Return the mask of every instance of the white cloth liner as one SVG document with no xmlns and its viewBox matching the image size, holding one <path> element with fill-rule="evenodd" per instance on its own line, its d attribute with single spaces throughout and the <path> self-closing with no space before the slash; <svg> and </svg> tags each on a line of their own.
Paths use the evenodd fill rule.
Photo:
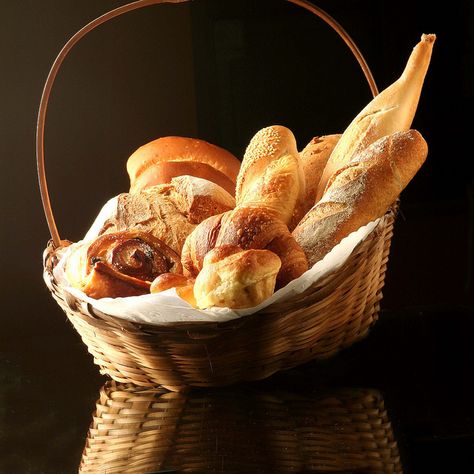
<svg viewBox="0 0 474 474">
<path fill-rule="evenodd" d="M 80 243 L 94 239 L 105 221 L 115 209 L 117 197 L 114 197 L 105 204 L 95 221 L 83 240 L 67 248 L 55 270 L 55 277 L 64 285 L 64 289 L 80 299 L 87 302 L 96 309 L 107 314 L 130 321 L 161 325 L 166 325 L 178 322 L 187 322 L 195 320 L 221 322 L 227 321 L 252 314 L 276 302 L 282 302 L 302 292 L 328 274 L 336 270 L 343 265 L 351 254 L 354 248 L 372 232 L 380 221 L 380 218 L 360 228 L 345 238 L 337 245 L 320 261 L 298 278 L 276 292 L 269 298 L 256 307 L 244 309 L 214 308 L 199 310 L 192 307 L 177 295 L 174 289 L 159 293 L 132 297 L 92 299 L 78 289 L 69 286 L 63 270 L 65 262 L 72 248 Z"/>
</svg>

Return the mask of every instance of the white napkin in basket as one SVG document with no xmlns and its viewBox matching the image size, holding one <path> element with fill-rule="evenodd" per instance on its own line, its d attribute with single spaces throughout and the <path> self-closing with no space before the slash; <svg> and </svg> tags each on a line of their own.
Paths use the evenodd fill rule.
<svg viewBox="0 0 474 474">
<path fill-rule="evenodd" d="M 88 302 L 99 311 L 127 320 L 160 325 L 178 322 L 201 321 L 208 321 L 223 322 L 252 314 L 276 302 L 282 302 L 302 292 L 328 274 L 336 270 L 345 263 L 355 247 L 373 231 L 381 219 L 373 221 L 347 236 L 337 245 L 320 261 L 298 278 L 276 292 L 269 298 L 256 307 L 244 309 L 214 308 L 199 310 L 192 307 L 178 296 L 173 288 L 161 293 L 130 297 L 93 299 L 81 291 L 68 285 L 63 269 L 65 260 L 73 247 L 85 241 L 94 240 L 106 219 L 110 216 L 116 207 L 117 196 L 105 203 L 95 221 L 83 240 L 67 248 L 55 270 L 55 277 L 61 281 L 67 291 L 84 301 Z"/>
</svg>

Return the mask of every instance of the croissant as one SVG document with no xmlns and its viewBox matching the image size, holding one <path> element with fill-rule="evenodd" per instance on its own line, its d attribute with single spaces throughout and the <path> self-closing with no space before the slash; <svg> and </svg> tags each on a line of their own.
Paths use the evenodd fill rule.
<svg viewBox="0 0 474 474">
<path fill-rule="evenodd" d="M 67 278 L 71 285 L 82 290 L 89 296 L 94 298 L 136 296 L 149 293 L 151 282 L 159 275 L 166 272 L 183 273 L 179 255 L 164 243 L 149 233 L 140 231 L 125 231 L 107 234 L 98 237 L 95 241 L 78 246 L 67 259 L 65 270 Z"/>
<path fill-rule="evenodd" d="M 195 278 L 203 268 L 205 257 L 213 248 L 230 245 L 239 247 L 243 250 L 254 249 L 263 249 L 270 250 L 278 256 L 281 262 L 281 266 L 278 273 L 276 287 L 279 288 L 284 286 L 290 281 L 298 277 L 307 270 L 308 266 L 304 252 L 296 242 L 285 224 L 280 220 L 275 218 L 273 213 L 267 209 L 256 207 L 239 207 L 231 211 L 210 218 L 201 223 L 188 237 L 183 248 L 182 259 L 185 274 Z"/>
</svg>

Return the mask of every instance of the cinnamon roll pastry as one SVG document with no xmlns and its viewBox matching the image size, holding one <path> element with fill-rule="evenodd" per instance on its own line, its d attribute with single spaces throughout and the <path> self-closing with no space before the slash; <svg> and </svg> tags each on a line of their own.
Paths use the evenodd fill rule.
<svg viewBox="0 0 474 474">
<path fill-rule="evenodd" d="M 79 246 L 68 258 L 65 269 L 66 275 L 71 285 L 80 289 L 89 296 L 93 298 L 137 296 L 149 293 L 151 282 L 159 275 L 163 273 L 183 273 L 179 255 L 163 242 L 149 233 L 138 231 L 125 231 L 102 235 L 90 244 Z"/>
</svg>

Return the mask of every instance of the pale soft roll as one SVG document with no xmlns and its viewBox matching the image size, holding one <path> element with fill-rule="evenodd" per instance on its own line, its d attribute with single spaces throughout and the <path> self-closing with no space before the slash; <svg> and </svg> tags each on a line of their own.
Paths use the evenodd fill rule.
<svg viewBox="0 0 474 474">
<path fill-rule="evenodd" d="M 350 163 L 333 175 L 328 183 L 324 196 L 306 215 L 293 232 L 296 242 L 302 247 L 311 266 L 320 260 L 337 244 L 346 236 L 360 227 L 382 216 L 413 177 L 426 159 L 427 153 L 427 143 L 415 129 L 404 132 L 399 132 L 380 139 L 363 151 L 357 154 Z"/>
<path fill-rule="evenodd" d="M 277 275 L 281 264 L 279 257 L 269 250 L 249 250 L 241 251 L 237 246 L 226 246 L 224 247 L 217 247 L 208 253 L 204 260 L 204 267 L 197 277 L 194 287 L 194 295 L 197 307 L 202 309 L 213 307 L 246 308 L 258 305 L 273 294 Z"/>
<path fill-rule="evenodd" d="M 332 174 L 347 164 L 355 154 L 361 151 L 380 138 L 398 131 L 404 131 L 410 129 L 417 107 L 424 80 L 430 61 L 433 46 L 436 36 L 431 34 L 422 36 L 421 40 L 415 47 L 400 78 L 374 98 L 356 117 L 346 129 L 332 153 L 325 168 L 318 187 L 316 202 L 320 199 Z"/>
</svg>

